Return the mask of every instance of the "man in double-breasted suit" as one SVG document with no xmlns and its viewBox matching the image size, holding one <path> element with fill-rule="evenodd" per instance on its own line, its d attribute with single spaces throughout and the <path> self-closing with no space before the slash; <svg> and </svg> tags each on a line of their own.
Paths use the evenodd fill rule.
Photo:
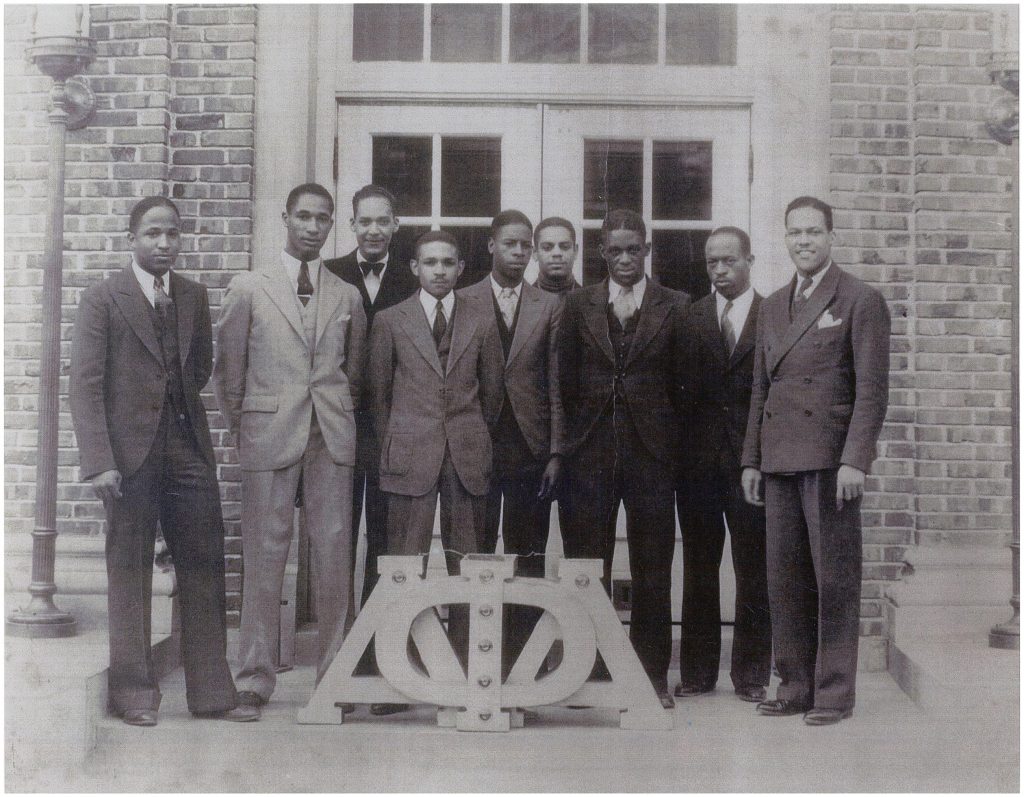
<svg viewBox="0 0 1024 797">
<path fill-rule="evenodd" d="M 367 323 L 367 335 L 371 333 L 375 314 L 406 299 L 418 289 L 418 282 L 406 263 L 398 262 L 389 249 L 392 239 L 399 226 L 394 195 L 382 187 L 367 184 L 352 196 L 352 216 L 350 226 L 357 242 L 356 248 L 344 257 L 323 261 L 326 268 L 359 291 Z M 353 544 L 357 543 L 359 523 L 365 500 L 366 516 L 366 544 L 365 569 L 361 602 L 365 603 L 377 582 L 377 558 L 386 550 L 387 502 L 378 482 L 379 447 L 374 435 L 371 415 L 368 407 L 363 406 L 356 409 L 357 453 L 353 487 Z"/>
<path fill-rule="evenodd" d="M 568 522 L 563 534 L 566 557 L 604 559 L 606 589 L 609 585 L 615 538 L 615 518 L 620 501 L 625 504 L 633 597 L 629 637 L 665 708 L 675 705 L 666 685 L 671 652 L 671 569 L 675 537 L 674 496 L 685 351 L 682 318 L 689 298 L 651 282 L 645 275 L 644 262 L 650 250 L 643 219 L 633 211 L 610 211 L 603 224 L 601 251 L 608 268 L 609 280 L 568 294 L 559 337 L 559 376 L 567 426 L 565 503 Z"/>
<path fill-rule="evenodd" d="M 93 485 L 107 512 L 106 547 L 110 643 L 109 698 L 112 708 L 128 725 L 155 726 L 161 694 L 151 663 L 151 603 L 154 550 L 158 522 L 173 558 L 181 606 L 181 641 L 188 707 L 194 714 L 242 721 L 259 719 L 259 709 L 238 705 L 225 653 L 226 635 L 223 530 L 214 454 L 200 391 L 209 378 L 212 366 L 212 333 L 206 288 L 171 271 L 180 248 L 181 222 L 175 203 L 163 197 L 150 197 L 138 202 L 130 214 L 128 240 L 133 254 L 130 266 L 83 292 L 76 314 L 71 362 L 70 403 L 80 454 L 80 475 Z"/>
<path fill-rule="evenodd" d="M 674 696 L 687 697 L 712 691 L 717 683 L 721 647 L 720 572 L 727 521 L 736 583 L 735 622 L 731 658 L 731 677 L 737 696 L 749 702 L 764 701 L 770 676 L 771 634 L 765 558 L 765 520 L 763 508 L 748 504 L 743 498 L 740 460 L 749 410 L 757 315 L 761 299 L 749 282 L 753 257 L 747 232 L 735 227 L 721 227 L 712 232 L 705 245 L 707 273 L 715 291 L 692 305 L 686 319 L 688 342 L 694 351 L 684 393 L 687 413 L 682 420 L 682 458 L 677 500 L 683 548 L 683 594 L 680 651 L 680 681 Z"/>
<path fill-rule="evenodd" d="M 237 447 L 242 476 L 243 598 L 237 683 L 242 701 L 258 705 L 266 702 L 275 688 L 282 584 L 292 535 L 294 506 L 300 485 L 308 532 L 314 546 L 316 609 L 319 631 L 318 681 L 326 671 L 356 615 L 352 596 L 351 491 L 356 442 L 354 410 L 359 400 L 365 345 L 365 319 L 358 291 L 321 266 L 319 252 L 333 223 L 333 201 L 328 191 L 318 184 L 305 184 L 291 190 L 282 217 L 288 235 L 284 251 L 255 271 L 236 276 L 228 288 L 217 327 L 218 355 L 213 379 L 218 402 Z"/>
<path fill-rule="evenodd" d="M 798 197 L 785 209 L 786 243 L 797 271 L 793 281 L 763 301 L 759 315 L 751 404 L 742 462 L 744 492 L 749 502 L 766 504 L 768 580 L 776 661 L 782 679 L 775 699 L 758 704 L 759 713 L 775 716 L 803 713 L 807 725 L 833 724 L 850 715 L 854 706 L 861 582 L 860 502 L 887 409 L 890 317 L 881 293 L 840 269 L 831 259 L 832 209 L 814 197 Z"/>
<path fill-rule="evenodd" d="M 461 556 L 481 551 L 492 464 L 492 446 L 489 425 L 495 419 L 501 396 L 501 362 L 494 357 L 492 319 L 471 302 L 456 295 L 453 288 L 464 267 L 455 239 L 447 232 L 428 232 L 418 239 L 413 267 L 421 287 L 415 295 L 377 316 L 371 338 L 368 371 L 371 404 L 376 432 L 381 441 L 380 484 L 388 499 L 388 553 L 394 555 L 429 554 L 438 499 L 441 505 L 441 536 L 449 574 L 458 574 Z M 468 627 L 464 612 L 452 607 L 448 632 L 457 653 L 465 662 Z M 403 705 L 377 704 L 370 709 L 377 715 L 402 709 Z"/>
<path fill-rule="evenodd" d="M 503 365 L 501 409 L 493 429 L 494 464 L 488 501 L 483 553 L 495 553 L 500 521 L 504 552 L 516 555 L 516 574 L 543 579 L 552 498 L 560 473 L 565 429 L 558 384 L 557 336 L 562 310 L 562 300 L 523 281 L 532 249 L 532 223 L 518 210 L 504 210 L 493 219 L 488 247 L 492 256 L 492 272 L 487 278 L 459 291 L 459 295 L 474 303 L 482 313 L 490 316 L 496 329 L 494 355 Z M 505 615 L 504 672 L 509 672 L 542 612 L 531 607 L 515 607 Z"/>
</svg>

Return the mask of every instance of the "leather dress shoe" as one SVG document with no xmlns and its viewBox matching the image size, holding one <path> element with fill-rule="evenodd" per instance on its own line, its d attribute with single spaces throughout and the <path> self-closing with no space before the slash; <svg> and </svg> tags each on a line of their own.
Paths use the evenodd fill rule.
<svg viewBox="0 0 1024 797">
<path fill-rule="evenodd" d="M 370 713 L 375 716 L 385 716 L 409 710 L 409 705 L 400 703 L 373 703 L 370 707 Z"/>
<path fill-rule="evenodd" d="M 151 727 L 157 725 L 157 710 L 153 709 L 127 709 L 122 713 L 121 718 L 125 724 L 141 727 Z"/>
<path fill-rule="evenodd" d="M 256 692 L 248 690 L 237 691 L 237 702 L 239 706 L 245 706 L 258 708 L 268 703 L 268 699 Z"/>
<path fill-rule="evenodd" d="M 708 693 L 715 689 L 715 684 L 695 684 L 679 683 L 674 690 L 674 695 L 679 698 L 695 696 Z"/>
<path fill-rule="evenodd" d="M 348 702 L 335 702 L 335 707 L 342 710 L 343 715 L 351 714 L 351 713 L 355 712 L 356 708 L 355 704 Z"/>
<path fill-rule="evenodd" d="M 806 725 L 817 726 L 837 724 L 843 719 L 849 718 L 852 714 L 852 708 L 844 709 L 816 708 L 812 708 L 804 714 L 804 721 Z"/>
<path fill-rule="evenodd" d="M 736 687 L 735 692 L 740 699 L 746 702 L 760 703 L 766 700 L 767 691 L 764 686 L 756 685 Z"/>
<path fill-rule="evenodd" d="M 259 707 L 248 705 L 241 704 L 231 709 L 221 711 L 205 712 L 193 712 L 193 716 L 200 719 L 215 719 L 224 720 L 232 722 L 252 722 L 260 719 L 261 713 Z"/>
<path fill-rule="evenodd" d="M 675 701 L 666 688 L 657 692 L 658 699 L 664 709 L 675 709 Z"/>
<path fill-rule="evenodd" d="M 795 701 L 783 699 L 777 699 L 773 700 L 766 700 L 759 703 L 756 708 L 757 713 L 767 716 L 789 716 L 806 712 L 811 708 L 804 704 Z"/>
</svg>

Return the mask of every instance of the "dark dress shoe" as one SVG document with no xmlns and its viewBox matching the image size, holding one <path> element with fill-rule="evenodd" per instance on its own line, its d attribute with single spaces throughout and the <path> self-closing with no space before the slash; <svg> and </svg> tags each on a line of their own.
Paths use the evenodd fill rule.
<svg viewBox="0 0 1024 797">
<path fill-rule="evenodd" d="M 812 708 L 804 714 L 804 721 L 806 725 L 817 726 L 837 724 L 843 719 L 849 718 L 852 714 L 852 708 L 846 709 Z"/>
<path fill-rule="evenodd" d="M 790 700 L 782 699 L 777 699 L 773 700 L 767 700 L 759 703 L 756 708 L 757 713 L 767 716 L 789 716 L 806 712 L 810 709 L 805 704 Z"/>
<path fill-rule="evenodd" d="M 335 707 L 342 710 L 343 715 L 346 715 L 352 713 L 356 710 L 355 704 L 348 702 L 336 702 Z"/>
<path fill-rule="evenodd" d="M 193 716 L 199 719 L 216 719 L 234 722 L 251 722 L 259 720 L 261 716 L 260 708 L 253 706 L 240 704 L 234 708 L 222 711 L 204 712 L 193 712 Z"/>
<path fill-rule="evenodd" d="M 708 693 L 715 689 L 715 684 L 693 684 L 679 683 L 674 690 L 674 695 L 679 698 L 695 696 Z"/>
<path fill-rule="evenodd" d="M 764 686 L 756 685 L 737 687 L 735 690 L 736 695 L 742 700 L 746 702 L 760 703 L 766 700 L 767 691 Z"/>
<path fill-rule="evenodd" d="M 268 703 L 268 699 L 253 691 L 245 690 L 237 692 L 237 701 L 239 706 L 245 706 L 258 708 Z"/>
<path fill-rule="evenodd" d="M 389 703 L 375 703 L 370 705 L 370 714 L 377 716 L 385 716 L 409 710 L 409 704 Z"/>
<path fill-rule="evenodd" d="M 675 701 L 666 688 L 666 689 L 658 691 L 657 695 L 661 704 L 664 709 L 675 709 Z"/>
<path fill-rule="evenodd" d="M 148 709 L 127 709 L 122 713 L 121 717 L 124 723 L 135 726 L 142 727 L 151 727 L 157 725 L 157 711 Z"/>
</svg>

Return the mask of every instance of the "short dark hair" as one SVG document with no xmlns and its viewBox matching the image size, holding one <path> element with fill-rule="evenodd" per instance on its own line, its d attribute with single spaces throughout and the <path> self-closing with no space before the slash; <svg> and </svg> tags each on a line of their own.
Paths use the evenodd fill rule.
<svg viewBox="0 0 1024 797">
<path fill-rule="evenodd" d="M 538 224 L 534 230 L 534 244 L 536 245 L 541 231 L 551 227 L 560 227 L 566 229 L 570 233 L 574 246 L 577 242 L 576 232 L 572 223 L 568 220 L 562 217 L 553 216 L 544 219 Z"/>
<path fill-rule="evenodd" d="M 452 234 L 443 230 L 432 231 L 432 230 L 421 235 L 416 241 L 414 251 L 414 259 L 418 260 L 421 247 L 427 244 L 435 242 L 440 242 L 449 244 L 455 248 L 458 258 L 461 259 L 461 254 L 458 242 Z"/>
<path fill-rule="evenodd" d="M 499 230 L 504 227 L 514 224 L 522 224 L 526 226 L 533 232 L 533 227 L 532 223 L 526 215 L 519 210 L 511 209 L 506 209 L 497 214 L 492 221 L 490 229 L 490 234 L 492 238 L 496 237 Z"/>
<path fill-rule="evenodd" d="M 602 236 L 606 237 L 608 233 L 617 230 L 627 230 L 637 232 L 646 241 L 647 228 L 642 216 L 634 211 L 623 209 L 616 209 L 608 212 L 602 224 Z"/>
<path fill-rule="evenodd" d="M 387 201 L 391 209 L 392 216 L 396 216 L 396 198 L 391 192 L 380 186 L 372 184 L 368 184 L 356 191 L 352 198 L 353 219 L 358 215 L 358 203 L 364 199 L 375 197 L 379 197 Z"/>
<path fill-rule="evenodd" d="M 327 189 L 318 183 L 310 182 L 297 186 L 290 191 L 286 200 L 285 210 L 289 213 L 293 210 L 300 197 L 304 195 L 309 194 L 322 197 L 328 201 L 332 215 L 333 215 L 335 207 L 333 197 Z"/>
<path fill-rule="evenodd" d="M 820 199 L 810 196 L 800 196 L 790 202 L 787 206 L 784 215 L 784 224 L 788 224 L 788 216 L 792 210 L 806 207 L 815 209 L 821 212 L 824 216 L 826 227 L 830 233 L 833 229 L 833 210 L 831 206 Z"/>
<path fill-rule="evenodd" d="M 149 210 L 158 207 L 166 207 L 172 210 L 180 221 L 181 217 L 180 211 L 172 200 L 166 197 L 160 196 L 151 196 L 142 199 L 134 205 L 130 212 L 128 227 L 129 232 L 136 233 L 143 217 Z"/>
<path fill-rule="evenodd" d="M 739 242 L 741 247 L 741 251 L 744 257 L 749 257 L 751 254 L 751 241 L 749 235 L 743 230 L 734 226 L 722 226 L 713 230 L 708 239 L 722 235 L 730 235 L 735 237 Z"/>
</svg>

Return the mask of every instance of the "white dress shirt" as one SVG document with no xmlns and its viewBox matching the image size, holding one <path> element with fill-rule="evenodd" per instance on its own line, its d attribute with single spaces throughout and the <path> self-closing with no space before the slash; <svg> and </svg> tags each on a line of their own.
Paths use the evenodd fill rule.
<svg viewBox="0 0 1024 797">
<path fill-rule="evenodd" d="M 803 291 L 803 296 L 808 299 L 820 283 L 825 275 L 833 265 L 833 261 L 830 259 L 827 264 L 811 277 L 811 284 L 807 289 Z M 795 290 L 799 290 L 803 275 L 798 272 L 797 277 L 797 282 Z"/>
<path fill-rule="evenodd" d="M 377 261 L 372 261 L 363 256 L 362 252 L 357 249 L 357 264 L 359 264 L 361 273 L 362 271 L 361 264 L 369 262 L 379 262 L 385 264 L 378 275 L 371 271 L 362 274 L 363 279 L 371 304 L 374 302 L 379 291 L 384 274 L 387 269 L 389 258 L 389 252 L 385 253 L 384 257 Z"/>
<path fill-rule="evenodd" d="M 133 272 L 143 292 L 151 306 L 155 307 L 155 298 L 154 275 L 144 270 L 136 261 L 133 256 L 132 263 Z M 169 298 L 171 294 L 170 281 L 170 270 L 163 275 L 165 293 L 166 292 Z"/>
<path fill-rule="evenodd" d="M 302 261 L 295 258 L 286 252 L 282 250 L 281 261 L 285 269 L 290 281 L 294 288 L 293 294 L 298 302 L 298 279 Z M 311 284 L 312 284 L 315 293 L 317 289 L 321 259 L 319 256 L 314 260 L 308 260 L 307 262 Z"/>
<path fill-rule="evenodd" d="M 641 307 L 646 288 L 647 279 L 644 275 L 637 283 L 632 286 L 632 291 L 635 304 L 638 310 Z M 609 303 L 612 303 L 614 299 L 622 293 L 630 289 L 619 285 L 613 280 L 609 278 Z"/>
<path fill-rule="evenodd" d="M 428 325 L 432 330 L 435 319 L 436 308 L 438 300 L 426 291 L 421 288 L 419 292 L 419 300 L 423 308 L 427 319 Z M 445 315 L 446 322 L 451 323 L 455 299 L 454 291 L 449 291 L 449 293 L 441 300 Z"/>
<path fill-rule="evenodd" d="M 732 325 L 737 341 L 741 335 L 747 320 L 753 302 L 754 292 L 752 287 L 748 285 L 747 289 L 737 298 L 732 300 L 732 306 L 729 313 L 729 319 Z M 723 314 L 726 304 L 729 300 L 716 290 L 715 292 L 716 300 L 717 317 L 720 329 Z"/>
</svg>

